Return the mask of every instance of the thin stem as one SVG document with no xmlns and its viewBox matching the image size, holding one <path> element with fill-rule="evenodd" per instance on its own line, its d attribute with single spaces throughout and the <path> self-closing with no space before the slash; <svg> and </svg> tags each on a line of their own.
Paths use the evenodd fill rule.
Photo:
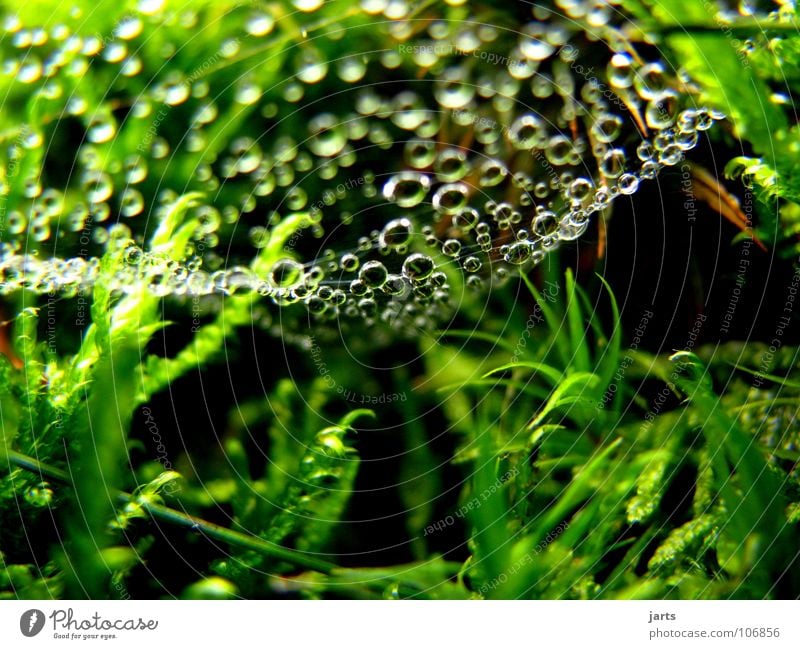
<svg viewBox="0 0 800 649">
<path fill-rule="evenodd" d="M 796 23 L 783 23 L 770 20 L 741 20 L 708 24 L 699 23 L 649 24 L 640 28 L 642 32 L 652 32 L 660 34 L 686 33 L 691 34 L 699 33 L 704 34 L 718 33 L 731 34 L 744 37 L 763 34 L 769 32 L 787 32 L 793 34 L 800 34 L 800 26 Z"/>
<path fill-rule="evenodd" d="M 33 458 L 14 451 L 9 450 L 5 454 L 9 461 L 16 466 L 56 481 L 69 484 L 70 480 L 66 472 L 41 462 Z"/>
<path fill-rule="evenodd" d="M 255 536 L 236 531 L 159 504 L 144 502 L 129 493 L 119 491 L 116 497 L 121 504 L 135 503 L 154 518 L 200 532 L 206 536 L 241 548 L 258 552 L 272 558 L 283 560 L 298 566 L 326 574 L 330 574 L 336 569 L 336 565 L 266 541 Z M 72 486 L 69 476 L 62 470 L 15 451 L 7 451 L 6 456 L 11 464 L 46 478 Z"/>
</svg>

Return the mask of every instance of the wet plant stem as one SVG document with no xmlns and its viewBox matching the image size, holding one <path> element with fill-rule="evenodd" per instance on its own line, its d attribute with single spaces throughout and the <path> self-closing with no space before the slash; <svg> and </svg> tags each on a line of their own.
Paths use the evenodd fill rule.
<svg viewBox="0 0 800 649">
<path fill-rule="evenodd" d="M 257 552 L 275 559 L 281 560 L 303 568 L 330 575 L 336 568 L 335 564 L 311 557 L 278 545 L 267 542 L 260 538 L 230 529 L 182 512 L 166 506 L 146 501 L 126 492 L 117 492 L 116 498 L 122 506 L 133 502 L 153 518 L 191 529 L 212 539 L 245 549 Z M 72 482 L 68 474 L 62 470 L 15 451 L 7 451 L 6 456 L 9 463 L 48 479 L 72 486 Z"/>
</svg>

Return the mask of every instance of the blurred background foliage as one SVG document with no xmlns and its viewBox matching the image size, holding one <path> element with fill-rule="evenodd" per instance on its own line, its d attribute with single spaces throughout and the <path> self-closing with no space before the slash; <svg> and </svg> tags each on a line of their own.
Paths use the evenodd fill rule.
<svg viewBox="0 0 800 649">
<path fill-rule="evenodd" d="M 287 331 L 282 339 L 262 325 L 264 306 L 253 296 L 231 296 L 219 313 L 204 314 L 198 328 L 186 310 L 146 292 L 114 298 L 104 281 L 123 260 L 106 254 L 89 302 L 86 331 L 61 331 L 57 353 L 47 343 L 42 296 L 23 293 L 5 299 L 7 351 L 0 359 L 0 594 L 7 598 L 107 597 L 600 598 L 796 598 L 800 590 L 797 535 L 800 380 L 796 313 L 783 313 L 800 266 L 800 148 L 793 94 L 800 91 L 800 40 L 793 4 L 738 9 L 721 19 L 716 3 L 624 0 L 625 37 L 657 48 L 694 94 L 729 117 L 690 158 L 698 212 L 695 224 L 678 217 L 686 196 L 680 170 L 671 171 L 605 216 L 607 234 L 594 227 L 586 237 L 484 299 L 467 295 L 452 328 L 394 341 L 354 327 L 339 345 L 322 340 L 327 381 L 309 348 L 291 342 L 315 331 Z M 146 233 L 151 247 L 179 257 L 194 228 L 195 171 L 232 132 L 248 130 L 248 111 L 225 101 L 206 146 L 152 168 L 143 191 L 182 188 Z M 56 107 L 4 73 L 0 130 L 5 143 L 32 133 L 55 139 L 48 150 L 4 147 L 3 164 L 65 173 L 56 160 L 90 124 L 62 124 Z M 200 29 L 173 13 L 139 51 L 144 69 L 164 74 L 163 65 L 189 76 L 237 31 L 223 17 L 235 2 L 193 2 Z M 47 20 L 81 34 L 110 34 L 134 4 L 54 3 L 42 0 L 4 7 L 26 25 Z M 288 45 L 306 28 L 283 21 L 283 28 L 224 68 L 211 65 L 198 73 L 220 84 L 248 69 L 248 57 L 262 57 L 255 82 L 268 89 L 282 73 Z M 114 119 L 153 81 L 145 75 L 125 77 L 100 64 L 80 79 L 80 94 Z M 122 173 L 126 158 L 147 135 L 144 121 L 122 120 L 102 152 L 110 174 Z M 360 39 L 382 45 L 368 18 L 331 1 L 315 14 L 315 26 L 334 20 L 348 22 Z M 304 220 L 298 215 L 273 227 L 257 261 L 268 269 Z M 516 23 L 515 9 L 475 2 L 470 10 L 488 22 Z M 24 193 L 22 172 L 8 181 L 6 215 Z M 428 1 L 417 9 L 465 19 L 463 8 Z M 191 27 L 192 39 L 165 63 L 159 52 L 164 42 L 182 42 Z M 750 246 L 746 283 L 737 280 L 743 246 L 757 239 L 764 247 Z M 722 327 L 733 289 L 739 289 L 736 320 Z M 57 303 L 55 318 L 74 318 L 74 301 Z M 333 60 L 344 45 L 327 38 L 324 55 Z M 168 117 L 179 125 L 190 118 L 177 108 Z M 81 199 L 78 186 L 65 192 L 66 203 Z M 7 35 L 0 43 L 5 56 L 14 49 Z M 284 2 L 268 4 L 285 18 Z"/>
</svg>

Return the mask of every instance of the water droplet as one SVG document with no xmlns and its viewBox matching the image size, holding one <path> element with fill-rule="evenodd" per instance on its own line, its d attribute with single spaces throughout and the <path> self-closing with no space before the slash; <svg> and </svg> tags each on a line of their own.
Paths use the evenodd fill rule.
<svg viewBox="0 0 800 649">
<path fill-rule="evenodd" d="M 543 121 L 535 115 L 529 114 L 524 114 L 516 119 L 509 129 L 508 134 L 509 139 L 516 148 L 523 150 L 529 150 L 541 147 L 546 141 L 546 129 Z"/>
<path fill-rule="evenodd" d="M 618 178 L 624 172 L 626 163 L 626 157 L 624 151 L 620 149 L 612 149 L 606 153 L 600 163 L 600 172 L 607 178 Z"/>
<path fill-rule="evenodd" d="M 303 266 L 294 260 L 286 258 L 278 261 L 270 268 L 269 279 L 272 286 L 277 289 L 289 289 L 297 287 L 303 279 Z"/>
<path fill-rule="evenodd" d="M 120 202 L 120 211 L 122 215 L 129 218 L 136 216 L 142 212 L 144 208 L 144 199 L 142 195 L 138 190 L 131 188 L 127 188 L 123 193 Z"/>
<path fill-rule="evenodd" d="M 30 487 L 24 492 L 24 497 L 27 502 L 35 507 L 46 507 L 51 504 L 53 497 L 53 491 L 45 481 L 36 486 Z"/>
<path fill-rule="evenodd" d="M 328 64 L 317 50 L 307 49 L 300 53 L 296 60 L 296 76 L 302 82 L 308 84 L 315 84 L 322 80 L 326 75 L 328 71 Z"/>
<path fill-rule="evenodd" d="M 413 207 L 420 204 L 424 199 L 430 187 L 430 178 L 425 175 L 413 172 L 402 172 L 391 177 L 386 183 L 383 188 L 383 194 L 386 199 L 396 203 L 398 206 L 406 208 Z"/>
<path fill-rule="evenodd" d="M 359 272 L 359 278 L 369 287 L 375 289 L 381 288 L 388 279 L 388 272 L 385 266 L 380 261 L 369 261 L 362 266 Z"/>
<path fill-rule="evenodd" d="M 313 12 L 322 7 L 324 0 L 292 0 L 292 4 L 299 10 L 303 12 Z"/>
<path fill-rule="evenodd" d="M 619 116 L 611 114 L 604 114 L 597 118 L 592 125 L 591 131 L 596 140 L 603 143 L 610 143 L 617 139 L 621 134 L 623 125 L 622 120 Z"/>
<path fill-rule="evenodd" d="M 524 242 L 517 242 L 509 245 L 504 257 L 505 261 L 515 265 L 523 265 L 530 257 L 531 251 L 530 244 L 526 241 Z"/>
<path fill-rule="evenodd" d="M 478 257 L 474 256 L 470 256 L 465 258 L 463 262 L 463 267 L 466 272 L 473 273 L 477 273 L 482 267 L 482 263 Z"/>
<path fill-rule="evenodd" d="M 475 90 L 474 85 L 468 83 L 466 77 L 466 72 L 459 68 L 448 68 L 440 75 L 435 84 L 434 89 L 434 95 L 438 103 L 444 108 L 454 110 L 462 108 L 468 104 L 473 98 L 475 94 Z"/>
<path fill-rule="evenodd" d="M 618 182 L 619 192 L 625 195 L 630 195 L 635 193 L 639 186 L 639 179 L 633 174 L 627 173 L 620 176 Z"/>
<path fill-rule="evenodd" d="M 91 121 L 87 129 L 87 137 L 90 142 L 95 143 L 102 143 L 107 142 L 113 138 L 116 133 L 116 129 L 113 123 L 109 118 L 103 117 L 97 117 Z"/>
<path fill-rule="evenodd" d="M 413 229 L 411 221 L 405 217 L 399 219 L 395 219 L 386 224 L 380 234 L 379 243 L 382 246 L 394 249 L 407 245 L 411 237 Z"/>
<path fill-rule="evenodd" d="M 468 207 L 458 211 L 452 216 L 452 223 L 453 227 L 466 231 L 467 231 L 473 228 L 479 223 L 480 217 L 478 212 L 474 208 Z"/>
<path fill-rule="evenodd" d="M 421 281 L 427 279 L 432 274 L 435 269 L 435 265 L 432 259 L 428 256 L 421 253 L 413 253 L 403 262 L 402 271 L 404 276 L 413 281 Z"/>
<path fill-rule="evenodd" d="M 461 183 L 452 183 L 443 185 L 435 192 L 432 201 L 433 206 L 436 211 L 445 214 L 454 214 L 464 207 L 467 201 L 467 187 Z"/>
<path fill-rule="evenodd" d="M 314 154 L 323 157 L 332 157 L 341 153 L 347 142 L 347 137 L 344 129 L 333 114 L 328 113 L 324 113 L 313 118 L 309 124 L 309 130 L 312 136 L 309 142 L 309 147 Z"/>
<path fill-rule="evenodd" d="M 245 28 L 248 34 L 258 37 L 264 36 L 272 32 L 275 22 L 273 16 L 261 11 L 256 11 L 250 15 L 246 23 Z"/>
<path fill-rule="evenodd" d="M 555 47 L 547 41 L 548 30 L 545 24 L 536 22 L 532 22 L 524 26 L 519 41 L 519 48 L 523 55 L 533 61 L 543 61 L 555 52 Z"/>
</svg>

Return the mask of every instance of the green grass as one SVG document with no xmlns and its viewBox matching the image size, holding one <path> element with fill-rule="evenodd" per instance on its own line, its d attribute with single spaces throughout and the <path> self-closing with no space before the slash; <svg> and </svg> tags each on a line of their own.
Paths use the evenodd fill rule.
<svg viewBox="0 0 800 649">
<path fill-rule="evenodd" d="M 168 108 L 172 154 L 150 160 L 149 175 L 140 187 L 148 205 L 147 216 L 90 248 L 101 253 L 95 279 L 86 293 L 50 297 L 45 285 L 2 293 L 3 330 L 9 348 L 0 360 L 0 598 L 245 597 L 480 599 L 795 598 L 800 592 L 798 558 L 800 365 L 795 313 L 778 338 L 771 323 L 740 341 L 722 341 L 706 331 L 703 345 L 634 343 L 637 308 L 603 274 L 603 260 L 593 258 L 591 273 L 553 252 L 536 270 L 462 298 L 453 326 L 402 337 L 379 323 L 369 329 L 357 318 L 340 333 L 254 293 L 223 287 L 224 298 L 193 304 L 191 297 L 158 296 L 160 278 L 125 292 L 115 283 L 130 267 L 131 246 L 174 263 L 175 276 L 211 235 L 229 242 L 232 260 L 250 245 L 232 218 L 209 232 L 204 207 L 239 205 L 243 227 L 249 213 L 232 187 L 210 188 L 204 178 L 236 138 L 256 134 L 269 105 L 288 101 L 280 84 L 297 52 L 317 52 L 332 62 L 350 51 L 335 29 L 345 24 L 364 50 L 395 46 L 369 16 L 333 1 L 311 16 L 292 14 L 286 2 L 269 3 L 280 27 L 258 42 L 244 37 L 235 55 L 220 57 L 221 44 L 239 34 L 251 6 L 197 2 L 197 33 L 166 59 L 164 44 L 185 42 L 186 28 L 175 15 L 147 31 L 139 53 L 143 69 L 162 79 L 170 72 L 208 82 L 220 98 L 218 115 L 194 150 L 177 141 L 196 119 L 183 104 Z M 796 16 L 786 8 L 779 17 L 743 18 L 724 31 L 717 15 L 683 2 L 625 0 L 631 42 L 652 33 L 668 66 L 686 71 L 690 95 L 729 116 L 710 136 L 716 163 L 726 167 L 729 193 L 753 192 L 757 200 L 751 226 L 785 276 L 795 277 L 800 246 L 800 144 L 790 93 L 800 91 Z M 0 114 L 3 258 L 12 251 L 11 214 L 35 209 L 25 180 L 60 183 L 57 156 L 74 146 L 64 132 L 100 116 L 112 123 L 117 136 L 94 147 L 96 169 L 120 184 L 152 122 L 127 113 L 153 86 L 146 74 L 120 75 L 100 61 L 84 75 L 56 74 L 63 95 L 79 92 L 91 107 L 70 119 L 42 81 L 33 88 L 3 74 L 4 111 Z M 312 211 L 283 206 L 269 218 L 248 269 L 259 278 L 314 237 L 319 223 Z M 61 22 L 85 36 L 111 34 L 117 19 L 136 8 L 123 2 L 104 12 L 80 1 L 86 17 L 59 16 L 58 3 L 40 2 L 18 8 L 24 25 Z M 30 252 L 89 256 L 69 220 L 91 189 L 72 179 L 62 183 L 63 208 L 49 227 L 64 237 L 23 237 Z M 236 104 L 229 81 L 245 75 L 266 94 L 263 103 Z M 415 6 L 415 15 L 466 21 L 467 9 L 429 1 Z M 389 405 L 343 400 L 344 379 L 369 394 L 394 395 Z M 514 10 L 474 3 L 484 21 L 517 26 Z M 270 139 L 306 132 L 303 115 L 289 115 Z M 318 335 L 335 382 L 327 381 L 309 353 Z M 175 543 L 192 570 L 160 563 L 159 553 Z M 440 260 L 454 294 L 467 283 L 461 270 Z M 602 216 L 612 251 L 619 236 L 610 207 Z M 168 441 L 169 465 L 153 452 L 155 430 Z M 78 297 L 87 303 L 86 326 L 72 327 Z M 740 317 L 757 322 L 756 299 L 741 306 Z M 744 69 L 731 33 L 751 49 Z M 10 61 L 18 50 L 5 33 L 0 51 Z M 44 138 L 52 149 L 22 143 L 31 134 Z M 798 285 L 777 277 L 777 295 Z M 409 57 L 397 64 L 411 76 L 415 64 Z M 358 524 L 371 515 L 379 521 L 367 531 Z M 743 237 L 725 230 L 726 248 Z M 144 421 L 144 413 L 161 413 L 158 423 Z M 658 318 L 673 307 L 661 301 Z M 378 456 L 393 462 L 372 468 Z"/>
</svg>

